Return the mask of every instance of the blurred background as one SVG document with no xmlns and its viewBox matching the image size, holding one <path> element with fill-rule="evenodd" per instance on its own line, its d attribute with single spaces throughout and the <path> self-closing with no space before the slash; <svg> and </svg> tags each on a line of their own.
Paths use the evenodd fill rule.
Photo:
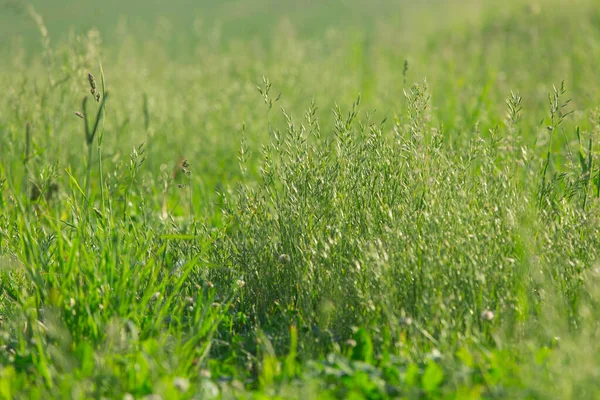
<svg viewBox="0 0 600 400">
<path fill-rule="evenodd" d="M 107 136 L 104 147 L 119 155 L 144 142 L 148 147 L 150 168 L 157 170 L 165 160 L 175 160 L 181 156 L 196 159 L 196 168 L 214 178 L 213 185 L 237 175 L 236 158 L 243 131 L 255 151 L 268 139 L 267 111 L 256 87 L 263 85 L 263 76 L 270 80 L 274 97 L 282 96 L 270 118 L 276 124 L 286 124 L 280 106 L 299 119 L 314 99 L 325 131 L 331 131 L 332 109 L 337 103 L 345 109 L 361 95 L 363 109 L 379 120 L 391 120 L 404 110 L 405 91 L 415 82 L 427 82 L 433 125 L 444 127 L 447 142 L 458 144 L 468 141 L 474 131 L 485 133 L 506 120 L 506 101 L 514 91 L 523 97 L 523 141 L 543 149 L 547 135 L 541 123 L 548 115 L 548 93 L 564 80 L 573 109 L 581 113 L 594 110 L 600 99 L 597 71 L 588 64 L 600 58 L 600 8 L 591 0 L 425 0 L 328 0 L 324 1 L 250 0 L 195 1 L 187 0 L 52 0 L 0 0 L 0 81 L 7 90 L 5 116 L 35 111 L 50 124 L 55 137 L 39 138 L 40 145 L 50 146 L 61 159 L 77 160 L 81 149 L 61 145 L 78 123 L 69 114 L 78 108 L 87 84 L 87 71 L 99 74 L 98 61 L 102 60 L 114 110 L 106 124 L 115 133 Z M 18 110 L 26 106 L 18 100 L 27 93 L 39 93 L 40 85 L 47 80 L 51 84 L 40 110 Z"/>
<path fill-rule="evenodd" d="M 372 32 L 382 25 L 393 25 L 395 34 L 401 32 L 408 39 L 420 38 L 425 33 L 424 29 L 442 29 L 454 24 L 469 21 L 477 21 L 484 13 L 497 18 L 511 14 L 516 6 L 523 12 L 539 13 L 543 7 L 568 7 L 576 2 L 565 0 L 526 1 L 518 0 L 492 1 L 464 0 L 327 0 L 323 1 L 263 0 L 229 0 L 211 1 L 173 0 L 169 1 L 155 0 L 107 0 L 102 2 L 90 0 L 0 0 L 0 35 L 3 48 L 18 37 L 27 47 L 39 45 L 37 28 L 27 14 L 27 4 L 31 5 L 42 16 L 50 34 L 57 41 L 64 40 L 70 34 L 84 33 L 93 28 L 98 29 L 107 44 L 121 42 L 124 28 L 141 41 L 159 36 L 164 40 L 192 46 L 210 38 L 208 31 L 225 41 L 236 39 L 255 39 L 268 40 L 282 21 L 290 24 L 298 35 L 304 38 L 320 38 L 330 30 L 342 30 L 357 33 Z M 580 0 L 579 5 L 588 0 Z"/>
<path fill-rule="evenodd" d="M 176 36 L 178 41 L 190 44 L 207 39 L 204 31 L 218 31 L 218 35 L 225 40 L 236 38 L 267 38 L 274 33 L 274 28 L 283 20 L 287 20 L 301 36 L 317 38 L 330 29 L 349 28 L 360 31 L 371 30 L 378 20 L 397 23 L 412 9 L 433 6 L 432 1 L 417 2 L 402 0 L 329 0 L 325 1 L 259 0 L 244 0 L 200 1 L 182 0 L 163 1 L 159 0 L 93 1 L 58 0 L 54 1 L 35 0 L 30 3 L 42 17 L 52 36 L 59 40 L 63 39 L 71 32 L 82 33 L 95 26 L 108 42 L 119 41 L 119 34 L 125 26 L 140 39 L 157 35 Z M 37 28 L 27 16 L 26 3 L 20 0 L 2 0 L 3 9 L 0 15 L 0 35 L 5 39 L 20 37 L 29 45 L 36 45 Z M 3 45 L 7 44 L 10 40 L 3 40 Z M 438 2 L 435 7 L 442 7 Z"/>
</svg>

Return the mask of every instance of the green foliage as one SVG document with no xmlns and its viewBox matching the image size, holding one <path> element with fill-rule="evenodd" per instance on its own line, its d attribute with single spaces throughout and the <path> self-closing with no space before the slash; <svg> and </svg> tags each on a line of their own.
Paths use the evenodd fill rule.
<svg viewBox="0 0 600 400">
<path fill-rule="evenodd" d="M 31 32 L 2 46 L 0 122 L 0 398 L 368 398 L 596 398 L 600 371 L 598 274 L 600 86 L 591 60 L 600 58 L 599 15 L 593 2 L 475 2 L 459 10 L 438 2 L 416 5 L 354 0 L 337 14 L 324 6 L 255 0 L 197 4 L 188 10 L 176 0 L 168 12 L 156 3 L 156 29 L 109 22 L 91 10 L 77 9 L 83 20 L 72 22 L 46 4 L 4 3 L 41 38 L 41 49 L 31 45 Z M 192 22 L 199 9 L 224 20 L 222 27 Z M 137 5 L 105 2 L 106 12 L 127 15 Z M 257 26 L 254 37 L 238 35 L 248 20 Z M 96 14 L 99 31 L 81 21 Z M 70 25 L 81 31 L 62 36 Z"/>
</svg>

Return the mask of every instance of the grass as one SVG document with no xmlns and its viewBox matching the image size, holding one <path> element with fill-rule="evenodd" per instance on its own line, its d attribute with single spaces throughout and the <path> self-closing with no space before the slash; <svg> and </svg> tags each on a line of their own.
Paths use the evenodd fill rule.
<svg viewBox="0 0 600 400">
<path fill-rule="evenodd" d="M 320 5 L 293 8 L 257 0 L 185 7 L 177 1 L 169 11 L 147 7 L 145 24 L 115 24 L 116 16 L 135 12 L 136 2 L 104 5 L 104 17 L 94 17 L 98 5 L 80 6 L 78 21 L 44 4 L 10 3 L 15 36 L 2 45 L 0 123 L 0 398 L 488 398 L 597 398 L 600 369 L 599 327 L 600 87 L 593 61 L 600 56 L 600 13 L 591 1 L 506 2 L 404 5 L 382 0 L 375 6 L 356 0 L 335 9 Z M 193 14 L 217 15 L 223 24 L 193 24 Z"/>
</svg>

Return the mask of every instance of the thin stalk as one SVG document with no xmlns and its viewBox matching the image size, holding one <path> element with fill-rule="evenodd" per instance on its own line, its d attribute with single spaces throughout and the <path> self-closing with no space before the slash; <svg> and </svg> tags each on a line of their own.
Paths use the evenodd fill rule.
<svg viewBox="0 0 600 400">
<path fill-rule="evenodd" d="M 92 165 L 91 161 L 93 156 L 93 141 L 99 126 L 100 118 L 104 109 L 106 100 L 108 97 L 109 93 L 105 92 L 100 104 L 96 117 L 94 125 L 91 131 L 88 122 L 87 103 L 88 97 L 84 97 L 82 105 L 84 119 L 86 143 L 88 147 L 88 156 L 86 170 L 86 178 L 83 204 L 87 207 L 89 204 L 91 171 Z"/>
<path fill-rule="evenodd" d="M 31 141 L 32 137 L 31 130 L 31 123 L 27 120 L 25 127 L 25 137 L 26 141 L 25 146 L 25 151 L 23 159 L 24 172 L 22 184 L 22 188 L 21 189 L 23 194 L 27 193 L 27 185 L 29 177 L 29 169 L 28 162 L 30 158 L 31 152 Z"/>
<path fill-rule="evenodd" d="M 102 143 L 104 134 L 105 120 L 105 115 L 106 111 L 104 106 L 104 111 L 102 114 L 102 124 L 98 139 L 97 147 L 97 151 L 99 170 L 100 187 L 101 195 L 101 208 L 102 212 L 105 212 L 105 198 L 104 185 L 103 174 L 102 151 Z M 104 98 L 106 94 L 105 78 L 101 61 L 99 61 L 101 79 L 102 93 L 102 97 Z"/>
<path fill-rule="evenodd" d="M 93 151 L 93 147 L 90 142 L 90 144 L 88 144 L 88 153 L 86 171 L 85 187 L 84 194 L 84 205 L 86 209 L 89 204 L 88 200 L 89 198 L 89 193 L 91 176 L 92 164 Z"/>
</svg>

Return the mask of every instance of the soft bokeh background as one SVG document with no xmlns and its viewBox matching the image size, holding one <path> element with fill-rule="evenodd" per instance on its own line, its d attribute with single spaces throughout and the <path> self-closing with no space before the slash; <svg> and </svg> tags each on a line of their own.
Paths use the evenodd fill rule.
<svg viewBox="0 0 600 400">
<path fill-rule="evenodd" d="M 5 64 L 4 79 L 14 83 L 14 73 L 39 63 L 40 76 L 49 62 L 54 69 L 51 80 L 73 82 L 73 93 L 85 86 L 85 74 L 89 69 L 96 74 L 98 57 L 102 58 L 115 109 L 112 129 L 129 133 L 108 136 L 106 141 L 124 150 L 145 141 L 152 152 L 152 142 L 160 148 L 159 158 L 174 159 L 185 153 L 216 175 L 224 174 L 222 166 L 232 164 L 243 124 L 252 141 L 265 136 L 264 111 L 255 88 L 266 75 L 282 98 L 281 104 L 299 117 L 313 98 L 320 107 L 319 116 L 330 121 L 333 104 L 349 105 L 360 93 L 365 109 L 377 110 L 377 118 L 392 117 L 400 108 L 406 86 L 426 78 L 432 91 L 433 117 L 449 131 L 448 140 L 460 140 L 456 132 L 472 129 L 477 122 L 484 131 L 505 117 L 505 100 L 512 91 L 521 92 L 529 117 L 528 144 L 538 141 L 538 122 L 544 117 L 548 91 L 564 79 L 574 103 L 585 109 L 599 97 L 594 73 L 588 65 L 600 52 L 597 36 L 598 12 L 589 1 L 459 1 L 390 1 L 333 0 L 320 2 L 271 1 L 263 0 L 210 2 L 206 1 L 36 1 L 30 2 L 47 27 L 49 44 L 55 51 L 50 59 L 44 56 L 40 31 L 24 2 L 17 0 L 3 0 L 0 16 L 0 64 Z M 71 95 L 61 101 L 60 111 L 78 109 L 79 96 Z M 152 120 L 147 133 L 143 128 L 143 104 L 148 104 Z M 69 154 L 70 146 L 60 146 L 59 153 Z M 167 149 L 159 143 L 167 138 L 170 144 Z M 409 68 L 404 75 L 405 60 Z"/>
<path fill-rule="evenodd" d="M 76 390 L 93 395 L 170 393 L 173 378 L 183 375 L 198 387 L 216 382 L 229 391 L 239 378 L 242 389 L 277 392 L 281 386 L 298 396 L 295 367 L 308 373 L 299 383 L 314 382 L 317 391 L 333 386 L 333 398 L 352 390 L 414 390 L 412 394 L 464 398 L 585 398 L 597 388 L 598 375 L 598 234 L 600 134 L 600 83 L 595 61 L 600 59 L 600 9 L 594 0 L 419 1 L 365 0 L 128 1 L 0 0 L 0 178 L 10 178 L 0 192 L 0 254 L 23 268 L 1 275 L 22 301 L 2 295 L 0 305 L 12 342 L 0 354 L 18 378 L 0 373 L 0 389 L 45 387 L 56 396 Z M 88 147 L 81 129 L 82 99 L 90 93 L 88 72 L 105 81 L 109 95 L 99 137 Z M 72 341 L 54 341 L 52 332 L 23 330 L 22 321 L 52 320 L 38 310 L 47 306 L 56 311 L 56 324 Z M 211 344 L 210 356 L 199 363 L 192 352 Z M 192 317 L 191 303 L 211 310 Z M 32 196 L 36 188 L 52 188 L 50 196 Z M 297 345 L 292 347 L 294 323 L 301 327 Z M 278 357 L 291 353 L 282 374 Z M 360 94 L 360 114 L 351 112 Z M 17 361 L 6 349 L 21 350 Z M 357 378 L 344 379 L 350 367 Z M 190 278 L 178 280 L 182 267 Z M 384 384 L 373 389 L 371 377 Z"/>
<path fill-rule="evenodd" d="M 281 104 L 299 116 L 313 97 L 320 107 L 319 113 L 326 121 L 334 104 L 348 105 L 360 94 L 365 107 L 391 119 L 401 106 L 405 86 L 426 79 L 431 89 L 434 118 L 450 132 L 472 128 L 476 122 L 491 126 L 504 118 L 505 103 L 511 91 L 520 92 L 529 111 L 531 132 L 524 138 L 533 144 L 537 139 L 536 125 L 544 115 L 549 90 L 565 80 L 572 100 L 583 109 L 594 104 L 598 91 L 589 62 L 600 53 L 597 37 L 599 13 L 590 1 L 547 0 L 543 1 L 450 1 L 334 0 L 319 2 L 253 0 L 203 1 L 34 1 L 30 2 L 47 27 L 49 45 L 56 48 L 52 59 L 44 58 L 40 32 L 23 1 L 3 0 L 0 4 L 0 64 L 6 65 L 4 77 L 12 81 L 9 71 L 50 62 L 56 69 L 51 80 L 76 80 L 83 86 L 85 70 L 94 70 L 100 55 L 120 113 L 115 124 L 134 124 L 142 118 L 140 107 L 132 101 L 146 96 L 150 108 L 161 108 L 161 115 L 152 115 L 154 134 L 170 136 L 173 152 L 201 152 L 208 147 L 218 152 L 215 135 L 205 133 L 219 127 L 237 144 L 241 125 L 259 114 L 255 87 L 265 75 L 274 83 L 274 90 L 283 95 Z M 127 147 L 145 140 L 134 131 L 119 139 Z M 246 124 L 255 137 L 265 126 Z M 68 60 L 69 51 L 79 54 L 79 66 Z M 68 109 L 75 109 L 78 101 L 75 96 Z M 409 68 L 404 75 L 405 60 Z"/>
<path fill-rule="evenodd" d="M 47 27 L 57 39 L 62 39 L 71 30 L 81 33 L 95 26 L 109 42 L 120 40 L 115 28 L 126 23 L 139 38 L 157 33 L 166 33 L 159 30 L 168 26 L 171 34 L 186 36 L 189 44 L 202 39 L 197 30 L 203 26 L 218 29 L 223 38 L 228 39 L 236 37 L 247 39 L 257 36 L 267 39 L 282 18 L 288 18 L 302 36 L 315 38 L 320 36 L 329 29 L 351 28 L 355 31 L 368 31 L 380 22 L 408 24 L 415 10 L 426 10 L 433 22 L 423 15 L 420 21 L 412 21 L 421 25 L 426 24 L 445 25 L 453 14 L 469 17 L 476 13 L 480 7 L 476 1 L 441 2 L 436 0 L 417 2 L 405 0 L 329 0 L 321 2 L 305 1 L 243 0 L 205 1 L 175 0 L 170 2 L 131 0 L 123 1 L 109 0 L 101 3 L 88 0 L 78 1 L 61 0 L 50 2 L 39 0 L 30 2 L 44 17 Z M 23 15 L 23 0 L 4 0 L 1 18 L 1 32 L 3 37 L 24 36 L 29 43 L 35 39 L 35 29 Z"/>
</svg>

